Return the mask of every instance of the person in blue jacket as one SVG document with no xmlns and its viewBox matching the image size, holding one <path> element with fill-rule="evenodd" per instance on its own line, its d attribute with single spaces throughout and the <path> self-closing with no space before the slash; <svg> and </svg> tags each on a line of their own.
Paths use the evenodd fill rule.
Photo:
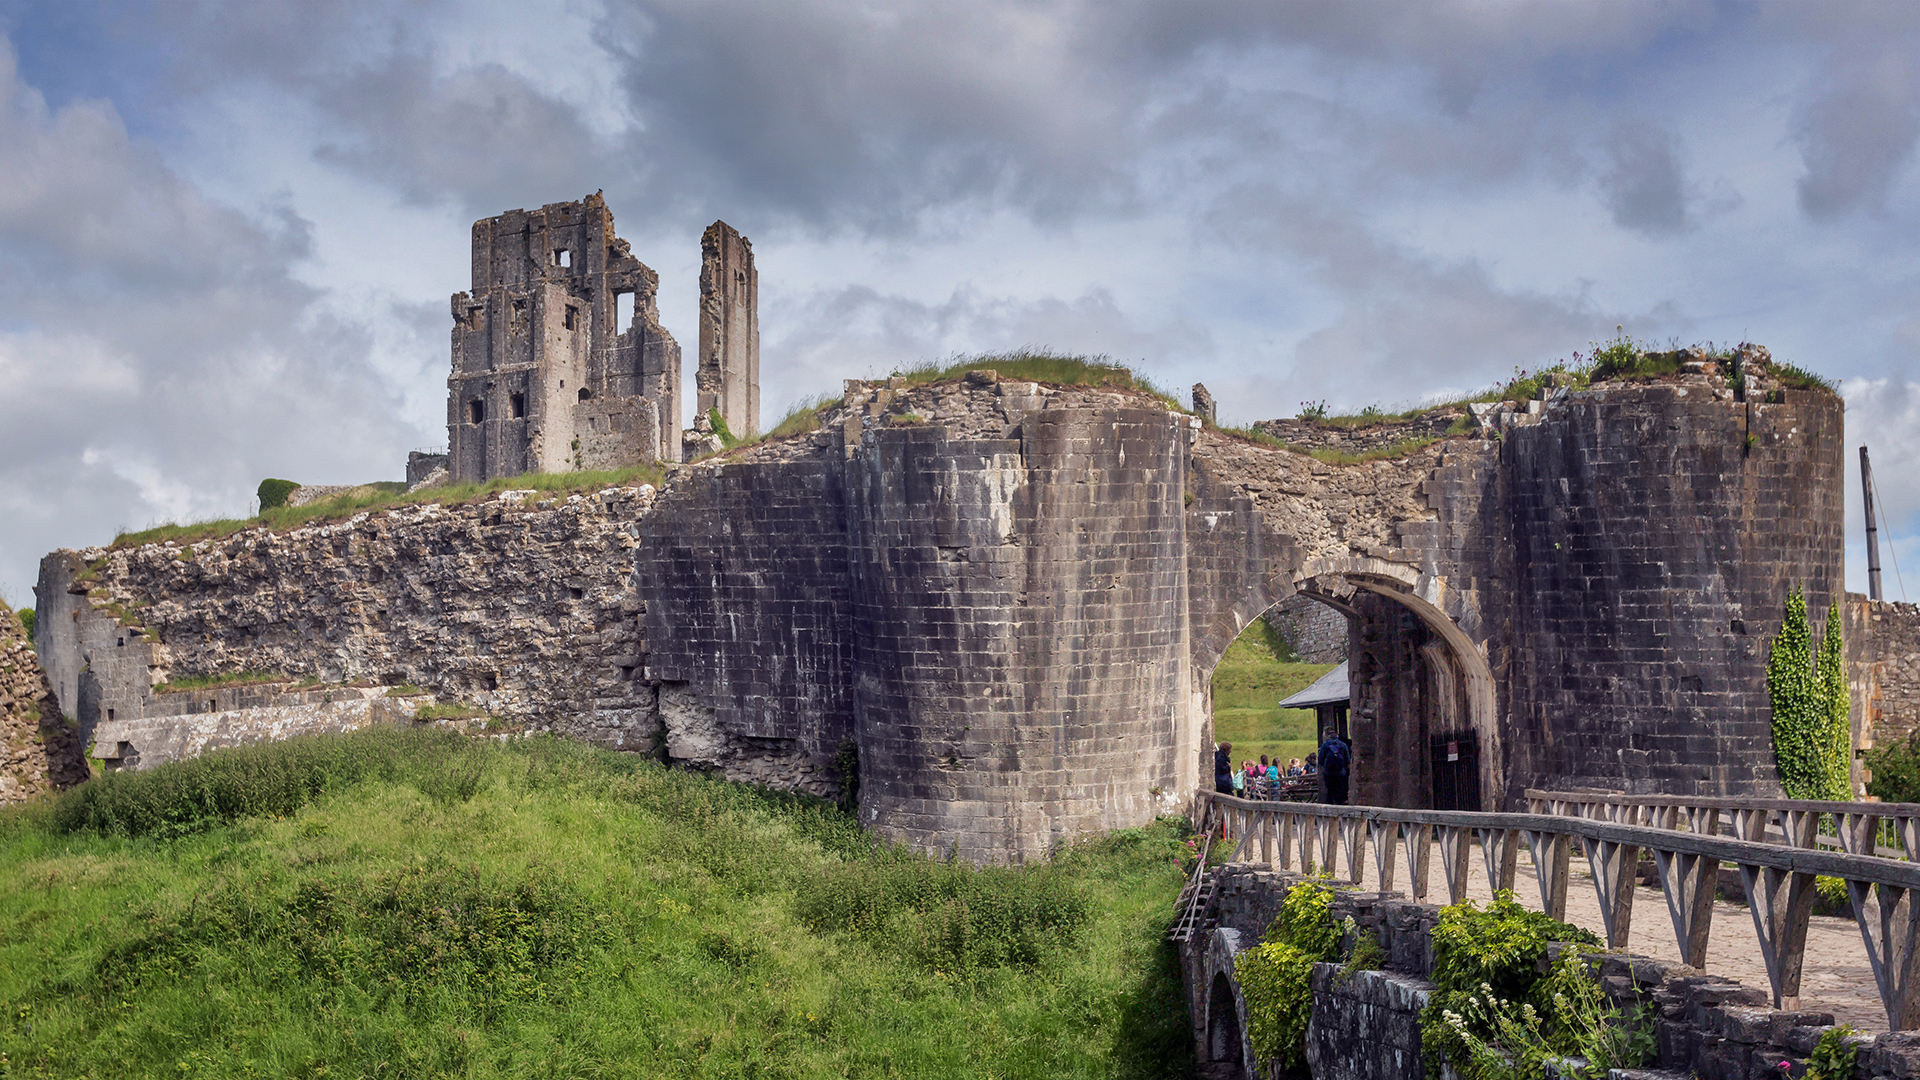
<svg viewBox="0 0 1920 1080">
<path fill-rule="evenodd" d="M 1344 806 L 1348 801 L 1348 787 L 1351 759 L 1350 745 L 1330 726 L 1324 733 L 1324 740 L 1318 752 L 1320 771 L 1324 778 L 1326 793 L 1326 803 Z"/>
</svg>

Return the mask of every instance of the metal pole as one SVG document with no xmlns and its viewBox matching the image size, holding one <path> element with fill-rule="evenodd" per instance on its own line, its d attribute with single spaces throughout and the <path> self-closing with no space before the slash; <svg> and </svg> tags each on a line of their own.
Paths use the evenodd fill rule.
<svg viewBox="0 0 1920 1080">
<path fill-rule="evenodd" d="M 1865 508 L 1866 539 L 1868 567 L 1869 600 L 1876 601 L 1882 600 L 1881 573 L 1877 540 L 1877 526 L 1874 508 L 1874 497 L 1873 482 L 1867 447 L 1863 444 L 1859 450 Z"/>
</svg>

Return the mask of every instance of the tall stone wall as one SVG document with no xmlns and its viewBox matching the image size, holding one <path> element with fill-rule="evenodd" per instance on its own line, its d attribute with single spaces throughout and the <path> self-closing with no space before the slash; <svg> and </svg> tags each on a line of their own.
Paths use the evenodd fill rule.
<svg viewBox="0 0 1920 1080">
<path fill-rule="evenodd" d="M 1144 822 L 1175 804 L 1174 752 L 1184 724 L 1186 644 L 1175 619 L 1184 606 L 1183 494 L 1184 428 L 1163 410 L 1043 412 L 1022 423 L 1019 442 L 948 443 L 939 430 L 907 428 L 881 432 L 861 448 L 854 515 L 860 674 L 856 686 L 864 769 L 862 805 L 888 833 L 923 847 L 955 847 L 968 859 L 994 858 L 1009 850 L 1032 858 L 1077 834 Z"/>
<path fill-rule="evenodd" d="M 1788 591 L 1803 589 L 1816 619 L 1839 596 L 1843 579 L 1843 416 L 1841 399 L 1829 394 L 1784 390 L 1780 402 L 1742 401 L 1703 378 L 1694 383 L 1631 386 L 1569 396 L 1543 423 L 1510 430 L 1502 448 L 1514 565 L 1511 583 L 1510 773 L 1566 784 L 1675 794 L 1754 795 L 1777 791 L 1764 677 L 1766 639 L 1777 633 Z"/>
<path fill-rule="evenodd" d="M 1348 659 L 1348 617 L 1336 609 L 1305 596 L 1295 596 L 1282 601 L 1269 610 L 1263 617 L 1276 634 L 1289 646 L 1303 663 L 1339 663 Z"/>
<path fill-rule="evenodd" d="M 757 435 L 760 429 L 759 336 L 757 321 L 758 278 L 750 242 L 725 223 L 717 220 L 703 234 L 699 336 L 699 362 L 696 377 L 696 411 L 703 416 L 716 409 L 734 436 L 742 439 Z"/>
</svg>

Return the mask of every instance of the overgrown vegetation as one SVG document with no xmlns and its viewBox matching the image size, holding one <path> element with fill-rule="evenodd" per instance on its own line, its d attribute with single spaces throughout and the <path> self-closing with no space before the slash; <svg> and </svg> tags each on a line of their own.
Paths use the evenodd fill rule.
<svg viewBox="0 0 1920 1080">
<path fill-rule="evenodd" d="M 224 537 L 248 528 L 266 527 L 278 531 L 334 520 L 343 520 L 362 512 L 429 503 L 452 505 L 479 502 L 505 490 L 534 490 L 551 496 L 639 482 L 660 484 L 664 474 L 659 466 L 649 465 L 617 470 L 529 474 L 477 483 L 455 484 L 406 493 L 403 485 L 386 484 L 366 485 L 363 494 L 348 493 L 299 508 L 280 507 L 267 509 L 252 519 L 221 519 L 188 524 L 167 524 L 118 535 L 110 546 L 115 548 L 170 541 L 184 545 Z"/>
<path fill-rule="evenodd" d="M 1866 786 L 1868 793 L 1886 802 L 1920 802 L 1920 745 L 1912 735 L 1905 739 L 1870 749 L 1864 754 L 1864 763 L 1872 775 Z"/>
<path fill-rule="evenodd" d="M 1304 1040 L 1312 1009 L 1310 978 L 1314 963 L 1339 960 L 1342 935 L 1328 913 L 1335 893 L 1328 887 L 1316 882 L 1302 882 L 1288 891 L 1278 916 L 1263 936 L 1262 943 L 1241 953 L 1235 960 L 1234 972 L 1247 1007 L 1247 1037 L 1253 1051 L 1263 1064 L 1276 1062 L 1284 1069 L 1294 1069 L 1304 1063 Z"/>
<path fill-rule="evenodd" d="M 1214 739 L 1233 743 L 1235 760 L 1256 759 L 1263 754 L 1278 758 L 1282 766 L 1293 757 L 1304 758 L 1318 746 L 1315 711 L 1278 708 L 1278 702 L 1310 685 L 1337 665 L 1301 663 L 1280 635 L 1263 618 L 1254 620 L 1229 647 L 1212 674 Z"/>
<path fill-rule="evenodd" d="M 48 802 L 0 815 L 0 1072 L 24 1076 L 1155 1077 L 1190 1073 L 1190 1033 L 1174 955 L 1162 939 L 1181 885 L 1182 829 L 1166 822 L 1065 848 L 1041 866 L 975 871 L 878 844 L 828 801 L 757 790 L 562 741 L 532 738 L 503 746 L 425 730 L 380 730 L 224 751 L 146 772 L 110 774 Z"/>
<path fill-rule="evenodd" d="M 235 672 L 200 676 L 187 676 L 167 681 L 154 687 L 154 693 L 184 692 L 249 685 L 280 683 L 293 681 L 285 672 L 270 670 L 244 670 Z"/>
<path fill-rule="evenodd" d="M 283 479 L 268 478 L 263 480 L 259 485 L 256 492 L 259 510 L 264 511 L 286 506 L 288 497 L 302 485 L 296 482 Z"/>
<path fill-rule="evenodd" d="M 1838 605 L 1831 605 L 1820 649 L 1814 650 L 1804 595 L 1796 588 L 1787 598 L 1781 631 L 1770 645 L 1767 666 L 1767 685 L 1771 712 L 1775 761 L 1782 786 L 1788 798 L 1847 801 L 1853 798 L 1850 774 L 1852 751 L 1849 717 L 1850 697 L 1844 670 L 1844 654 Z"/>
<path fill-rule="evenodd" d="M 1521 907 L 1503 889 L 1484 910 L 1470 899 L 1444 908 L 1432 936 L 1434 993 L 1421 1017 L 1421 1041 L 1429 1078 L 1439 1078 L 1444 1061 L 1468 1080 L 1530 1080 L 1544 1074 L 1546 1058 L 1580 1057 L 1586 1060 L 1585 1077 L 1604 1077 L 1609 1069 L 1638 1067 L 1653 1051 L 1650 1025 L 1638 1014 L 1623 1014 L 1606 1000 L 1580 950 L 1601 948 L 1594 934 Z M 1558 963 L 1545 964 L 1550 942 L 1567 944 Z"/>
</svg>

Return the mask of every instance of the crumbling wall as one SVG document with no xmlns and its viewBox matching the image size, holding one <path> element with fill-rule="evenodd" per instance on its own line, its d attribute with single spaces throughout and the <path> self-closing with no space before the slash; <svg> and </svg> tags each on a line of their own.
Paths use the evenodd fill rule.
<svg viewBox="0 0 1920 1080">
<path fill-rule="evenodd" d="M 1844 605 L 1845 619 L 1844 629 L 1852 703 L 1853 728 L 1860 747 L 1883 746 L 1911 738 L 1920 725 L 1920 604 L 1886 601 L 1870 601 L 1858 594 L 1847 594 Z"/>
<path fill-rule="evenodd" d="M 716 410 L 736 438 L 751 438 L 760 432 L 759 335 L 757 320 L 758 280 L 750 242 L 723 221 L 716 221 L 703 233 L 698 366 L 696 376 L 696 410 L 702 415 Z"/>
<path fill-rule="evenodd" d="M 646 485 L 546 498 L 535 492 L 512 492 L 475 504 L 409 506 L 278 533 L 261 527 L 186 546 L 173 543 L 55 553 L 42 563 L 37 636 L 57 693 L 89 733 L 100 722 L 176 713 L 176 698 L 152 690 L 168 680 L 260 670 L 333 683 L 414 684 L 448 699 L 469 701 L 528 729 L 550 730 L 621 749 L 653 750 L 660 727 L 656 688 L 638 676 L 645 648 L 641 603 L 631 585 L 631 550 L 655 492 Z M 222 710 L 246 703 L 210 694 Z"/>
<path fill-rule="evenodd" d="M 22 802 L 86 779 L 78 733 L 65 724 L 51 687 L 16 614 L 0 606 L 0 805 Z"/>
<path fill-rule="evenodd" d="M 621 442 L 595 439 L 599 452 L 647 447 L 678 461 L 679 347 L 657 319 L 657 274 L 631 255 L 628 243 L 615 235 L 612 214 L 598 193 L 582 201 L 556 203 L 479 220 L 472 227 L 472 289 L 452 295 L 452 362 L 447 413 L 449 472 L 459 482 L 580 468 L 575 406 L 594 400 L 648 400 L 655 405 L 653 438 Z M 633 317 L 627 327 L 616 326 L 620 296 L 633 296 Z M 635 464 L 647 459 L 631 458 L 615 464 Z"/>
</svg>

